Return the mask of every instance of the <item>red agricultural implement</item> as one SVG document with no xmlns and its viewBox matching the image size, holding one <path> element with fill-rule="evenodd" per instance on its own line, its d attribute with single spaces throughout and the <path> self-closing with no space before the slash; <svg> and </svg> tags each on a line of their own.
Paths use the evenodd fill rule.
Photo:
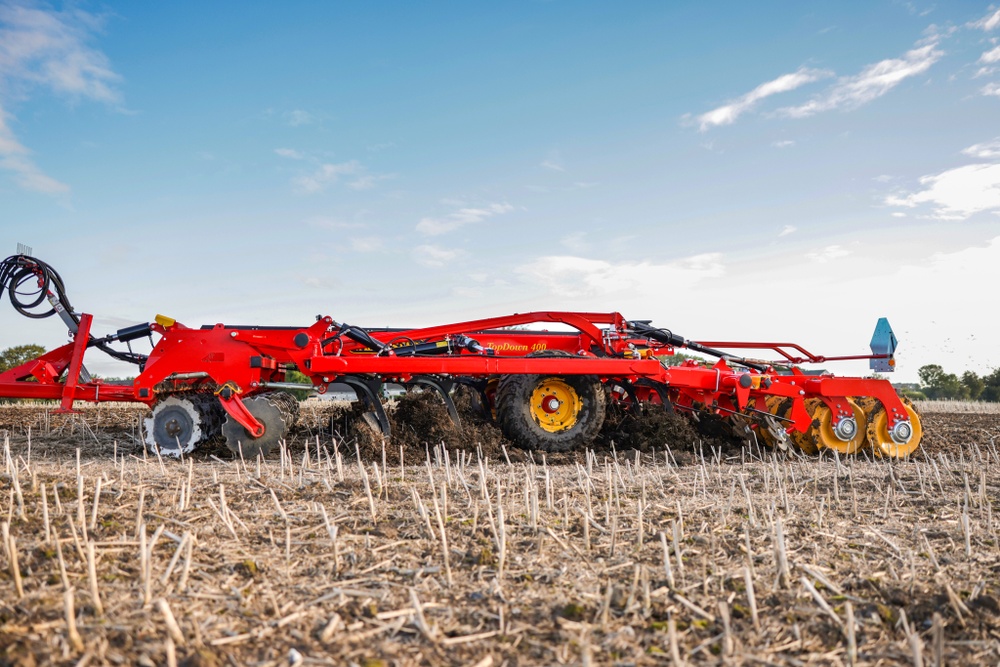
<svg viewBox="0 0 1000 667">
<path fill-rule="evenodd" d="M 349 385 L 367 407 L 371 421 L 388 438 L 391 424 L 380 399 L 384 383 L 431 388 L 441 395 L 455 421 L 459 420 L 451 394 L 458 385 L 468 386 L 507 437 L 522 447 L 561 452 L 590 445 L 602 426 L 608 400 L 639 414 L 654 410 L 675 411 L 696 420 L 715 419 L 742 436 L 782 449 L 790 444 L 809 454 L 827 448 L 847 454 L 866 449 L 879 456 L 904 457 L 918 448 L 922 433 L 918 414 L 898 396 L 888 381 L 804 373 L 798 365 L 867 358 L 873 370 L 893 371 L 896 340 L 885 319 L 880 320 L 867 355 L 820 357 L 792 343 L 695 342 L 641 320 L 627 320 L 618 313 L 534 312 L 414 329 L 366 329 L 321 317 L 306 327 L 237 326 L 220 324 L 191 328 L 165 316 L 103 336 L 91 334 L 92 316 L 73 312 L 60 277 L 48 264 L 21 253 L 0 263 L 0 283 L 17 311 L 34 319 L 58 314 L 70 330 L 72 342 L 0 374 L 0 397 L 59 400 L 58 412 L 72 411 L 75 401 L 123 401 L 143 403 L 152 409 L 146 425 L 148 448 L 175 457 L 220 434 L 233 452 L 251 458 L 266 452 L 287 434 L 299 406 L 287 390 L 308 388 L 323 395 L 334 382 Z M 89 375 L 82 361 L 91 347 L 138 366 L 138 376 L 129 384 L 106 383 Z M 713 357 L 714 363 L 690 360 L 673 367 L 662 362 L 680 348 Z M 737 356 L 735 350 L 754 350 L 779 357 L 770 361 Z M 147 355 L 132 352 L 130 342 L 149 338 L 153 350 Z M 288 382 L 289 371 L 304 373 L 309 384 Z M 555 326 L 559 331 L 525 329 L 529 325 Z"/>
</svg>

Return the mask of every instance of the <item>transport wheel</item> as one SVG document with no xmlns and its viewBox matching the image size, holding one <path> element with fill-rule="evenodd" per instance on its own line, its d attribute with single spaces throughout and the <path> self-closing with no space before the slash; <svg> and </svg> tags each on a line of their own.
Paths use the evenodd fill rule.
<svg viewBox="0 0 1000 667">
<path fill-rule="evenodd" d="M 566 451 L 585 447 L 593 442 L 602 426 L 605 415 L 605 399 L 603 386 L 596 376 L 505 375 L 501 378 L 497 387 L 496 400 L 497 421 L 504 435 L 521 447 L 552 452 Z"/>
<path fill-rule="evenodd" d="M 213 437 L 219 433 L 222 420 L 222 409 L 214 395 L 189 392 L 166 397 L 155 405 L 150 416 L 144 420 L 146 434 L 145 445 L 149 454 L 178 458 L 183 454 L 191 453 L 200 443 Z"/>
<path fill-rule="evenodd" d="M 894 458 L 902 458 L 911 454 L 919 448 L 922 435 L 922 427 L 920 418 L 907 398 L 901 398 L 909 419 L 909 426 L 898 425 L 895 433 L 891 433 L 888 428 L 888 417 L 883 404 L 875 398 L 866 397 L 858 400 L 866 413 L 868 423 L 866 431 L 867 442 L 876 456 Z"/>
<path fill-rule="evenodd" d="M 844 454 L 854 454 L 865 445 L 867 438 L 867 420 L 863 409 L 848 397 L 847 401 L 853 412 L 853 420 L 849 418 L 842 420 L 834 428 L 832 411 L 821 399 L 812 398 L 805 401 L 805 408 L 812 418 L 812 425 L 806 432 L 792 434 L 793 441 L 805 452 L 814 454 L 823 449 L 829 449 Z"/>
<path fill-rule="evenodd" d="M 243 460 L 253 460 L 259 455 L 266 456 L 276 444 L 285 437 L 297 418 L 299 405 L 297 399 L 285 392 L 268 392 L 244 399 L 243 403 L 251 414 L 263 424 L 265 430 L 261 437 L 255 438 L 241 425 L 227 414 L 226 419 L 222 426 L 222 431 L 227 447 L 238 457 L 242 454 Z"/>
</svg>

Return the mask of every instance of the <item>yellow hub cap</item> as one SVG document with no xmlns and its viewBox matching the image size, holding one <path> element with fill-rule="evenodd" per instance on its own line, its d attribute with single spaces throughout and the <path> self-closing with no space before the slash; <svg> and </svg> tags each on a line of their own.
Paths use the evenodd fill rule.
<svg viewBox="0 0 1000 667">
<path fill-rule="evenodd" d="M 808 436 L 813 438 L 818 449 L 830 449 L 843 454 L 853 454 L 860 450 L 865 443 L 867 422 L 864 412 L 851 398 L 841 399 L 846 401 L 850 415 L 841 415 L 848 420 L 853 416 L 854 423 L 846 421 L 835 426 L 833 412 L 821 399 L 811 399 L 806 402 L 807 409 L 814 418 L 813 427 L 807 432 Z"/>
<path fill-rule="evenodd" d="M 897 442 L 903 438 L 894 439 L 888 429 L 888 417 L 882 403 L 874 399 L 862 399 L 862 405 L 865 409 L 868 418 L 867 431 L 867 440 L 874 454 L 881 457 L 900 458 L 906 457 L 918 449 L 922 436 L 922 428 L 919 415 L 914 410 L 909 400 L 903 398 L 902 401 L 906 410 L 909 421 L 909 439 L 904 442 Z"/>
<path fill-rule="evenodd" d="M 563 431 L 573 427 L 577 423 L 578 415 L 582 406 L 581 400 L 575 389 L 561 378 L 551 377 L 542 379 L 532 392 L 530 399 L 530 407 L 532 418 L 543 430 L 553 433 Z"/>
</svg>

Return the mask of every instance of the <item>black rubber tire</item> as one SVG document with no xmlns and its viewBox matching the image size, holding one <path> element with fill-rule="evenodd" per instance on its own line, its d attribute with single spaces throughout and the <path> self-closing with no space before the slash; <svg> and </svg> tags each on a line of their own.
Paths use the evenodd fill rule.
<svg viewBox="0 0 1000 667">
<path fill-rule="evenodd" d="M 582 449 L 592 444 L 600 431 L 605 419 L 606 400 L 603 385 L 597 377 L 592 375 L 545 376 L 541 375 L 504 375 L 500 379 L 496 395 L 496 421 L 504 435 L 519 447 L 550 452 L 561 452 Z M 558 432 L 551 432 L 544 429 L 533 418 L 530 406 L 530 397 L 537 386 L 550 377 L 557 377 L 575 390 L 582 403 L 575 425 Z"/>
</svg>

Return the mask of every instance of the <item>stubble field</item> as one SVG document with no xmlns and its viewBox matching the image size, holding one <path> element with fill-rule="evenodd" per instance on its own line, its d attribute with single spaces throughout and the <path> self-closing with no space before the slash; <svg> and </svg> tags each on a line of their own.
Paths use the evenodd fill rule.
<svg viewBox="0 0 1000 667">
<path fill-rule="evenodd" d="M 5 432 L 0 480 L 0 664 L 121 665 L 548 665 L 553 664 L 956 665 L 1000 664 L 1000 552 L 994 508 L 1000 489 L 1000 414 L 924 413 L 925 447 L 910 461 L 793 457 L 758 449 L 714 448 L 711 441 L 644 441 L 639 449 L 612 447 L 548 458 L 512 449 L 471 429 L 458 444 L 420 446 L 414 430 L 402 458 L 397 445 L 330 436 L 329 407 L 304 407 L 301 425 L 286 448 L 262 461 L 235 461 L 222 450 L 210 448 L 180 462 L 146 457 L 137 443 L 140 409 L 102 406 L 72 417 L 48 416 L 42 406 L 0 405 L 0 428 Z"/>
</svg>

